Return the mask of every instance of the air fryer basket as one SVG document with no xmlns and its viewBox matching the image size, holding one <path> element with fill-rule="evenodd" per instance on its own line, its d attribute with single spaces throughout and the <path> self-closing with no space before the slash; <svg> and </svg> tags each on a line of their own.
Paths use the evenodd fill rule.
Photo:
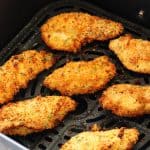
<svg viewBox="0 0 150 150">
<path fill-rule="evenodd" d="M 82 131 L 89 130 L 90 126 L 95 123 L 99 124 L 103 129 L 109 129 L 119 127 L 136 127 L 140 132 L 140 137 L 138 142 L 133 149 L 138 150 L 150 150 L 150 124 L 149 115 L 145 115 L 141 117 L 135 118 L 124 118 L 111 114 L 111 112 L 102 109 L 98 104 L 98 100 L 103 90 L 96 92 L 92 94 L 82 95 L 77 95 L 72 97 L 79 103 L 77 110 L 66 117 L 66 119 L 55 128 L 50 130 L 47 130 L 41 133 L 37 133 L 33 134 L 23 137 L 16 136 L 12 138 L 20 143 L 30 149 L 41 150 L 58 150 L 64 142 L 74 135 Z M 50 4 L 37 13 L 32 19 L 16 37 L 0 52 L 0 60 L 1 65 L 11 56 L 24 50 L 31 49 L 35 49 L 39 50 L 41 49 L 50 50 L 43 42 L 40 37 L 39 28 L 48 18 L 60 13 L 65 12 L 75 11 L 86 12 L 99 16 L 103 16 L 110 19 L 121 22 L 125 27 L 125 33 L 131 33 L 133 36 L 138 37 L 145 39 L 150 39 L 150 30 L 144 28 L 138 25 L 132 23 L 126 20 L 105 11 L 97 6 L 91 4 L 85 1 L 67 0 L 62 0 Z M 118 83 L 129 83 L 141 85 L 150 84 L 150 77 L 147 75 L 134 73 L 124 68 L 120 61 L 108 48 L 108 41 L 105 42 L 94 42 L 83 47 L 78 54 L 74 54 L 62 52 L 58 52 L 52 51 L 57 58 L 57 62 L 49 71 L 45 71 L 40 74 L 36 79 L 30 82 L 28 88 L 24 90 L 22 90 L 15 96 L 15 100 L 21 100 L 36 96 L 37 95 L 60 95 L 60 93 L 56 91 L 52 91 L 42 86 L 42 82 L 45 77 L 55 69 L 62 66 L 67 62 L 71 60 L 77 61 L 80 60 L 90 60 L 94 58 L 103 55 L 108 55 L 115 64 L 117 68 L 117 75 L 104 89 L 113 84 Z"/>
</svg>

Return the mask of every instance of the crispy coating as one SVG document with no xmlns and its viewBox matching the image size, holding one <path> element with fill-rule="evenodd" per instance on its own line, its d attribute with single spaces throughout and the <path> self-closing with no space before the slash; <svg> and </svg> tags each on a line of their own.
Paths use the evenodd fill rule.
<svg viewBox="0 0 150 150">
<path fill-rule="evenodd" d="M 38 96 L 37 97 L 23 101 L 18 102 L 14 103 L 10 103 L 4 106 L 0 109 L 0 132 L 10 135 L 26 135 L 35 132 L 39 132 L 48 129 L 54 128 L 57 124 L 58 122 L 62 121 L 67 114 L 71 111 L 75 110 L 76 106 L 77 105 L 75 101 L 68 97 L 62 96 L 48 96 L 44 97 Z"/>
<path fill-rule="evenodd" d="M 41 28 L 41 34 L 42 38 L 49 47 L 56 50 L 60 50 L 64 51 L 73 52 L 75 53 L 80 50 L 81 46 L 91 42 L 94 40 L 102 41 L 107 40 L 113 38 L 117 36 L 123 32 L 123 24 L 99 17 L 90 15 L 90 14 L 78 12 L 71 12 L 69 13 L 63 13 L 53 17 L 48 20 Z"/>
<path fill-rule="evenodd" d="M 124 66 L 130 70 L 140 73 L 143 73 L 150 74 L 150 41 L 139 39 L 135 39 L 130 35 L 126 34 L 128 35 L 122 36 L 120 38 L 110 41 L 109 47 L 112 51 L 116 52 L 115 53 L 123 64 Z"/>
<path fill-rule="evenodd" d="M 110 87 L 105 91 L 104 92 L 102 96 L 99 100 L 99 101 L 104 109 L 110 110 L 115 114 L 120 116 L 129 117 L 134 117 L 139 116 L 145 114 L 150 114 L 150 86 L 143 86 L 127 84 L 117 84 Z"/>
<path fill-rule="evenodd" d="M 116 70 L 115 65 L 112 63 L 111 62 L 107 56 L 100 56 L 100 57 L 93 59 L 95 60 L 88 61 L 70 62 L 68 63 L 63 67 L 56 70 L 51 74 L 44 80 L 44 85 L 49 88 L 51 89 L 60 91 L 62 95 L 67 95 L 69 96 L 77 94 L 82 94 L 91 93 L 101 89 L 115 76 Z"/>
<path fill-rule="evenodd" d="M 138 130 L 133 128 L 129 129 L 123 128 L 119 128 L 121 129 L 114 129 L 106 131 L 98 131 L 94 132 L 90 131 L 80 133 L 73 137 L 67 142 L 62 146 L 61 150 L 131 150 L 136 143 L 138 139 L 139 134 Z"/>
<path fill-rule="evenodd" d="M 29 51 L 25 51 L 20 54 L 13 56 L 2 66 L 0 68 L 0 104 L 6 103 L 7 102 L 13 99 L 14 95 L 22 88 L 26 88 L 29 81 L 35 78 L 37 74 L 46 69 L 50 68 L 54 63 L 54 59 L 51 53 L 47 53 L 44 51 L 28 50 Z"/>
</svg>

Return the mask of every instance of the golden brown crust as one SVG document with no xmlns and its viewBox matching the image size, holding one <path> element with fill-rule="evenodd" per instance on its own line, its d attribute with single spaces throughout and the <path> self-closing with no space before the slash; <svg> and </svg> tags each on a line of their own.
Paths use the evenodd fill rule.
<svg viewBox="0 0 150 150">
<path fill-rule="evenodd" d="M 84 132 L 80 133 L 73 137 L 67 142 L 62 146 L 61 150 L 131 150 L 136 143 L 138 139 L 139 134 L 138 130 L 133 128 L 129 129 L 123 128 L 119 128 L 121 129 L 114 129 L 106 131 L 101 131 L 91 132 L 93 131 Z"/>
<path fill-rule="evenodd" d="M 102 56 L 100 57 L 93 59 L 95 60 L 88 61 L 70 62 L 68 63 L 63 67 L 56 70 L 51 74 L 44 80 L 44 85 L 49 88 L 51 89 L 60 91 L 62 95 L 69 95 L 69 96 L 77 94 L 82 94 L 91 93 L 101 89 L 115 76 L 116 70 L 115 66 L 114 64 L 110 62 L 109 58 L 106 56 Z"/>
<path fill-rule="evenodd" d="M 150 86 L 142 86 L 127 84 L 117 84 L 110 87 L 105 91 L 104 92 L 102 96 L 99 100 L 99 101 L 104 109 L 110 110 L 115 114 L 120 116 L 129 117 L 134 117 L 146 114 L 150 114 Z"/>
<path fill-rule="evenodd" d="M 134 38 L 130 35 L 124 35 L 126 36 L 121 36 L 120 38 L 110 41 L 109 46 L 110 49 L 115 52 L 115 53 L 126 68 L 128 68 L 128 69 L 136 72 L 150 74 L 150 41 L 140 39 L 136 39 Z"/>
<path fill-rule="evenodd" d="M 62 121 L 67 114 L 71 111 L 75 110 L 77 103 L 71 99 L 71 98 L 63 96 L 49 96 L 43 97 L 39 96 L 32 99 L 27 100 L 14 103 L 10 103 L 4 106 L 0 109 L 0 132 L 11 135 L 26 135 L 30 133 L 42 131 L 46 129 L 50 129 L 56 126 L 58 122 Z"/>
<path fill-rule="evenodd" d="M 7 102 L 13 99 L 13 96 L 22 88 L 26 88 L 29 81 L 35 78 L 37 74 L 46 69 L 50 68 L 54 63 L 54 59 L 51 53 L 46 53 L 45 51 L 27 50 L 29 51 L 25 51 L 20 54 L 13 56 L 2 66 L 0 68 L 0 104 L 6 103 Z"/>
<path fill-rule="evenodd" d="M 53 17 L 48 20 L 41 28 L 41 36 L 42 38 L 49 47 L 56 50 L 68 51 L 69 52 L 74 52 L 74 53 L 80 50 L 81 46 L 91 42 L 94 40 L 104 41 L 115 37 L 122 33 L 123 31 L 123 27 L 121 23 L 116 22 L 106 19 L 95 16 L 90 15 L 86 13 L 76 12 L 71 12 L 69 13 L 63 13 Z"/>
</svg>

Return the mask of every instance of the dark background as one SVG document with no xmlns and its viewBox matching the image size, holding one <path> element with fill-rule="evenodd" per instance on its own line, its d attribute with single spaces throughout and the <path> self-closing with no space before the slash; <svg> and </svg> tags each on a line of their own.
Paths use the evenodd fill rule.
<svg viewBox="0 0 150 150">
<path fill-rule="evenodd" d="M 52 0 L 0 0 L 0 49 L 6 45 L 23 27 L 24 25 L 28 23 L 34 14 L 41 8 L 47 4 L 52 2 Z M 94 3 L 105 9 L 115 13 L 123 17 L 128 18 L 128 20 L 135 22 L 144 26 L 150 28 L 150 1 L 148 0 L 123 0 L 125 1 L 119 0 L 89 0 L 89 1 Z M 143 16 L 139 15 L 139 13 L 142 9 L 144 12 Z"/>
</svg>

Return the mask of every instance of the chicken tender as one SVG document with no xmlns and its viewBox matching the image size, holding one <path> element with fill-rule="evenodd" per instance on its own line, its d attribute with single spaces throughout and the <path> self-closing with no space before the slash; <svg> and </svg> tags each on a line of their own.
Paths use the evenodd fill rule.
<svg viewBox="0 0 150 150">
<path fill-rule="evenodd" d="M 71 111 L 75 110 L 76 106 L 77 105 L 75 101 L 68 97 L 62 96 L 49 96 L 43 97 L 39 96 L 34 98 L 14 103 L 10 103 L 4 106 L 0 109 L 0 132 L 10 135 L 26 135 L 35 132 L 39 132 L 48 129 L 54 128 L 56 126 L 58 122 L 62 121 L 67 114 Z"/>
<path fill-rule="evenodd" d="M 104 109 L 110 110 L 115 114 L 120 116 L 129 117 L 133 117 L 140 116 L 146 114 L 150 114 L 150 86 L 142 86 L 127 84 L 117 84 L 110 87 L 105 91 L 104 92 L 102 96 L 99 100 L 99 101 Z"/>
<path fill-rule="evenodd" d="M 63 67 L 56 70 L 51 74 L 44 80 L 44 85 L 49 88 L 53 90 L 57 90 L 61 92 L 62 95 L 67 95 L 69 96 L 77 94 L 82 94 L 91 93 L 101 89 L 115 76 L 116 70 L 115 65 L 108 60 L 110 59 L 106 56 L 100 56 L 100 57 L 93 59 L 95 60 L 88 61 L 70 62 L 68 63 Z"/>
<path fill-rule="evenodd" d="M 37 74 L 41 72 L 46 69 L 50 68 L 54 63 L 54 59 L 51 53 L 47 53 L 44 51 L 28 50 L 29 51 L 21 52 L 23 53 L 11 57 L 4 65 L 0 67 L 0 104 L 6 103 L 7 102 L 13 99 L 14 95 L 22 88 L 26 88 L 29 81 L 35 78 Z"/>
<path fill-rule="evenodd" d="M 139 134 L 138 130 L 133 128 L 129 129 L 123 128 L 119 128 L 121 129 L 114 129 L 106 131 L 95 131 L 97 132 L 88 131 L 80 133 L 73 137 L 67 142 L 62 146 L 61 150 L 131 150 L 136 143 L 138 139 Z"/>
<path fill-rule="evenodd" d="M 121 36 L 120 38 L 110 41 L 109 48 L 118 56 L 120 60 L 126 68 L 127 68 L 132 71 L 138 72 L 139 73 L 143 73 L 150 74 L 150 41 L 139 39 L 135 39 L 130 35 L 124 35 L 126 36 Z"/>
<path fill-rule="evenodd" d="M 63 13 L 53 17 L 48 20 L 41 28 L 41 34 L 42 38 L 47 45 L 52 49 L 63 51 L 73 52 L 75 53 L 79 51 L 82 45 L 84 45 L 93 41 L 94 40 L 102 41 L 107 40 L 113 38 L 117 36 L 123 32 L 123 24 L 99 17 L 90 15 L 90 14 L 78 12 L 71 12 L 69 13 Z"/>
</svg>

